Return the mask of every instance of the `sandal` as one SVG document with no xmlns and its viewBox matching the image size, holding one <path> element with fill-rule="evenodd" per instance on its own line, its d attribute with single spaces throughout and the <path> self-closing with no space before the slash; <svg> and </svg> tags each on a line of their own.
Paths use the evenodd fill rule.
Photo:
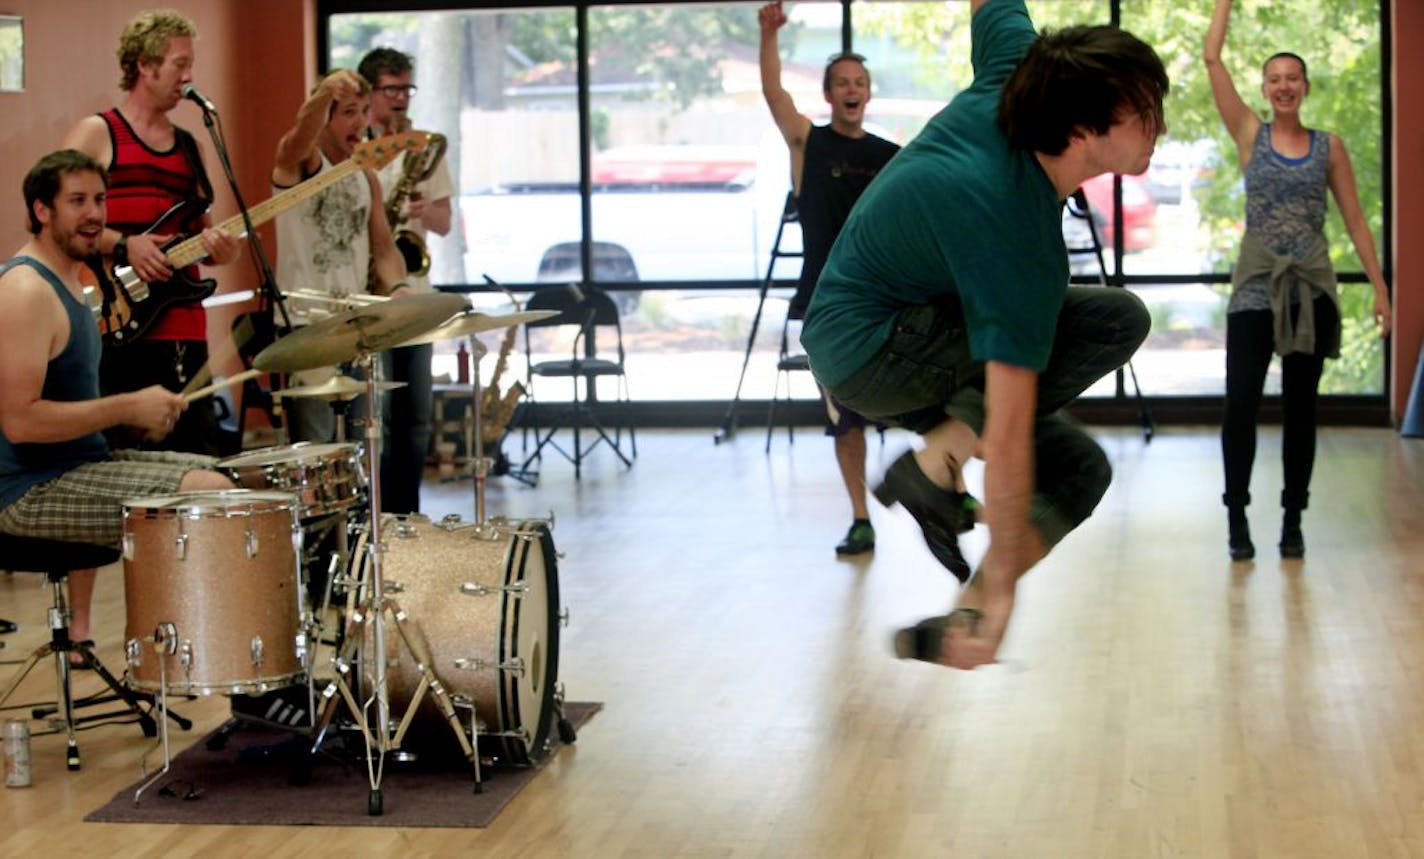
<svg viewBox="0 0 1424 859">
<path fill-rule="evenodd" d="M 972 608 L 958 608 L 946 615 L 927 618 L 912 626 L 898 630 L 893 637 L 893 647 L 897 657 L 940 664 L 944 638 L 950 628 L 965 627 L 973 634 L 983 613 Z"/>
<path fill-rule="evenodd" d="M 70 670 L 92 670 L 93 666 L 92 651 L 95 645 L 94 639 L 85 639 L 74 642 L 75 648 L 84 648 L 88 650 L 71 650 L 68 659 Z M 77 653 L 79 657 L 77 661 L 73 656 Z"/>
</svg>

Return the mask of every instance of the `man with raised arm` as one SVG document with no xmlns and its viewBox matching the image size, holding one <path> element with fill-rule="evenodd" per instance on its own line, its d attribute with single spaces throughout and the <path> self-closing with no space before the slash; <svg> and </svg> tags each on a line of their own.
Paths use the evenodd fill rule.
<svg viewBox="0 0 1424 859">
<path fill-rule="evenodd" d="M 391 232 L 383 210 L 381 189 L 374 170 L 362 167 L 277 216 L 278 281 L 286 289 L 299 289 L 341 299 L 367 292 L 370 273 L 374 271 L 373 291 L 393 296 L 407 294 L 404 265 L 392 241 Z M 370 84 L 351 70 L 336 70 L 324 76 L 298 110 L 294 126 L 279 140 L 271 179 L 278 192 L 295 186 L 345 162 L 365 139 L 370 121 Z M 335 435 L 335 413 L 327 403 L 310 398 L 290 398 L 286 405 L 292 441 L 330 442 Z M 293 301 L 295 320 L 300 325 L 316 315 L 341 310 L 340 305 L 308 301 Z M 315 374 L 297 374 L 310 384 L 322 381 Z"/>
<path fill-rule="evenodd" d="M 792 187 L 803 235 L 803 260 L 799 286 L 788 310 L 792 319 L 803 318 L 832 244 L 854 205 L 876 174 L 899 151 L 897 145 L 864 130 L 864 111 L 871 97 L 870 75 L 861 56 L 851 53 L 837 54 L 829 59 L 823 73 L 823 95 L 831 110 L 830 123 L 818 126 L 799 111 L 789 93 L 782 87 L 778 31 L 788 21 L 779 0 L 760 8 L 760 69 L 763 95 L 790 152 Z M 832 436 L 837 463 L 852 505 L 853 522 L 844 539 L 836 547 L 836 555 L 856 555 L 873 550 L 876 536 L 869 517 L 865 476 L 867 419 L 828 396 L 822 388 L 828 419 L 826 433 Z"/>
</svg>

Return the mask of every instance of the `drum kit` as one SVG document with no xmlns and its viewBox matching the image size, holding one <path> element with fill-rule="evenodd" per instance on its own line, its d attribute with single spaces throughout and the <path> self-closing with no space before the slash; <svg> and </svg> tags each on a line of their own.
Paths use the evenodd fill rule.
<svg viewBox="0 0 1424 859">
<path fill-rule="evenodd" d="M 568 619 L 560 610 L 551 518 L 516 521 L 485 517 L 483 461 L 476 464 L 474 523 L 385 514 L 380 510 L 380 426 L 366 420 L 364 456 L 355 444 L 297 444 L 253 451 L 219 461 L 216 466 L 244 488 L 133 499 L 124 505 L 127 683 L 154 693 L 164 714 L 168 694 L 248 696 L 287 691 L 305 699 L 308 722 L 286 727 L 310 739 L 308 760 L 336 735 L 363 749 L 370 786 L 368 814 L 382 814 L 385 763 L 412 757 L 402 743 L 448 730 L 472 770 L 475 792 L 482 790 L 481 753 L 513 765 L 533 765 L 547 753 L 553 727 L 567 743 L 574 739 L 572 726 L 562 716 L 562 690 L 558 680 L 559 626 Z M 461 296 L 436 293 L 362 304 L 315 321 L 268 346 L 253 361 L 256 371 L 290 373 L 351 363 L 363 369 L 364 380 L 339 375 L 327 382 L 280 393 L 344 402 L 362 394 L 373 404 L 380 392 L 395 386 L 379 380 L 379 353 L 393 347 L 460 337 L 547 317 L 545 310 L 491 316 L 471 310 Z M 170 768 L 166 719 L 160 719 L 164 766 L 137 789 L 134 801 Z M 317 649 L 330 644 L 331 680 L 316 679 Z M 334 531 L 337 546 L 328 553 L 312 552 L 308 538 Z M 472 374 L 475 409 L 481 400 L 478 372 Z M 325 581 L 313 588 L 313 579 L 326 559 Z"/>
</svg>

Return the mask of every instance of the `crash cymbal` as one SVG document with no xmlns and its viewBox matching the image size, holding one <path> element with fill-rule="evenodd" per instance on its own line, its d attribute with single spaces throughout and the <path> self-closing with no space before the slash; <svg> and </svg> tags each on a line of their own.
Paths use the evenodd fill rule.
<svg viewBox="0 0 1424 859">
<path fill-rule="evenodd" d="M 293 372 L 337 365 L 367 353 L 382 351 L 404 343 L 438 326 L 468 306 L 463 296 L 445 293 L 427 293 L 408 296 L 350 309 L 321 319 L 295 331 L 262 350 L 254 360 L 254 367 L 269 372 Z"/>
<path fill-rule="evenodd" d="M 279 390 L 274 392 L 275 397 L 319 399 L 330 401 L 340 400 L 347 401 L 367 393 L 367 383 L 349 376 L 339 375 L 320 384 L 294 387 Z M 406 386 L 406 382 L 383 382 L 376 385 L 378 391 L 390 390 Z"/>
<path fill-rule="evenodd" d="M 400 344 L 406 346 L 425 344 L 523 324 L 545 320 L 559 315 L 560 311 L 554 310 L 535 310 L 496 315 L 486 314 L 474 311 L 466 311 L 457 315 L 435 328 L 427 331 Z"/>
</svg>

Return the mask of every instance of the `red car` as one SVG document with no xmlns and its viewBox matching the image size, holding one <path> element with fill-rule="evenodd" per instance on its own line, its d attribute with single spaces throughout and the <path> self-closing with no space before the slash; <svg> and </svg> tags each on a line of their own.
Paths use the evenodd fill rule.
<svg viewBox="0 0 1424 859">
<path fill-rule="evenodd" d="M 1148 249 L 1154 244 L 1154 224 L 1156 204 L 1148 189 L 1145 177 L 1124 174 L 1122 178 L 1122 197 L 1125 253 Z M 1105 251 L 1111 251 L 1114 239 L 1112 212 L 1113 194 L 1113 174 L 1102 174 L 1086 181 L 1082 187 L 1095 218 L 1100 240 Z"/>
</svg>

